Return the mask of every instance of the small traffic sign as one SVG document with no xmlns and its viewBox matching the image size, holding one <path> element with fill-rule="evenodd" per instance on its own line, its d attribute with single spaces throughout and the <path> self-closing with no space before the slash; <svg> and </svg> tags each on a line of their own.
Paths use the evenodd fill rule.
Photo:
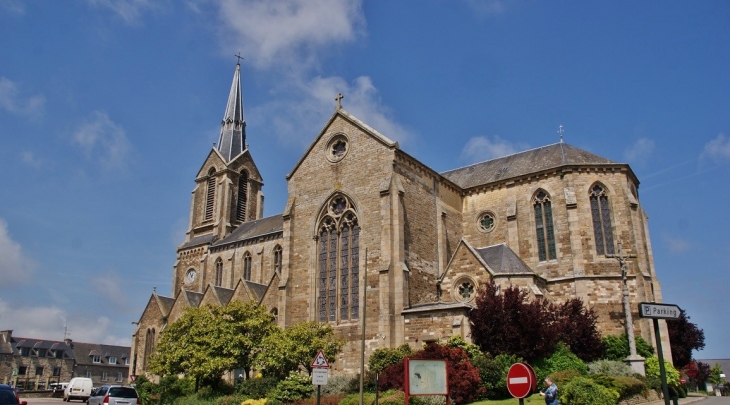
<svg viewBox="0 0 730 405">
<path fill-rule="evenodd" d="M 312 371 L 312 381 L 313 385 L 327 385 L 328 381 L 328 377 L 329 369 L 327 368 L 314 368 Z"/>
<path fill-rule="evenodd" d="M 131 375 L 130 376 L 131 382 L 135 382 L 137 377 L 137 375 L 133 375 L 135 374 Z"/>
<path fill-rule="evenodd" d="M 328 362 L 322 350 L 319 350 L 313 361 L 311 365 L 311 367 L 316 368 L 328 368 L 330 367 Z"/>
<path fill-rule="evenodd" d="M 641 318 L 664 319 L 679 319 L 681 312 L 680 308 L 677 305 L 650 303 L 643 302 L 639 304 L 639 314 Z"/>
<path fill-rule="evenodd" d="M 536 386 L 536 381 L 534 381 L 534 372 L 531 372 L 530 367 L 522 363 L 515 363 L 510 368 L 507 375 L 507 388 L 511 395 L 516 398 L 526 398 L 532 391 L 534 386 Z"/>
</svg>

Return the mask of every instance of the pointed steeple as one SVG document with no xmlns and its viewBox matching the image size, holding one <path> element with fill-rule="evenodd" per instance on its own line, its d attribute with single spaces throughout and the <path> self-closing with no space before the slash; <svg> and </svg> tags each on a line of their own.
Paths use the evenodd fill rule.
<svg viewBox="0 0 730 405">
<path fill-rule="evenodd" d="M 221 125 L 221 130 L 217 147 L 218 150 L 227 162 L 240 154 L 246 148 L 245 119 L 244 115 L 240 79 L 240 63 L 237 63 L 227 103 L 225 113 Z"/>
</svg>

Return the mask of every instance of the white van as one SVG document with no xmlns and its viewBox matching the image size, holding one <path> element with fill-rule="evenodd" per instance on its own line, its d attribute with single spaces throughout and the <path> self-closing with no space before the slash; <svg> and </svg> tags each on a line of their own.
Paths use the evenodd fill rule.
<svg viewBox="0 0 730 405">
<path fill-rule="evenodd" d="M 64 391 L 63 401 L 69 401 L 72 399 L 79 399 L 83 401 L 87 401 L 90 396 L 93 387 L 93 383 L 90 378 L 80 377 L 76 377 L 71 379 L 68 385 Z"/>
</svg>

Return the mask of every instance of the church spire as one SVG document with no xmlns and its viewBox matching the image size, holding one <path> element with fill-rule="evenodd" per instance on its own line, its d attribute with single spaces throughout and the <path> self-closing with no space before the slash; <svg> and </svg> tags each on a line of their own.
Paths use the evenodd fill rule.
<svg viewBox="0 0 730 405">
<path fill-rule="evenodd" d="M 218 150 L 227 162 L 239 155 L 246 147 L 245 122 L 240 81 L 240 60 L 237 64 L 232 83 L 224 116 L 221 125 L 221 130 L 217 147 Z"/>
</svg>

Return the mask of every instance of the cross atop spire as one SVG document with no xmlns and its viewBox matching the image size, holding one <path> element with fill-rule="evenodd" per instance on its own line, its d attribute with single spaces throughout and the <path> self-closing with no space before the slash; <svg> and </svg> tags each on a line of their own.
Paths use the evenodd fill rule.
<svg viewBox="0 0 730 405">
<path fill-rule="evenodd" d="M 562 124 L 560 124 L 559 127 L 558 133 L 560 137 L 560 143 L 563 143 L 563 132 L 564 134 L 563 128 L 564 128 Z"/>
<path fill-rule="evenodd" d="M 342 107 L 341 100 L 345 97 L 340 93 L 339 92 L 337 96 L 335 99 L 337 102 L 336 106 L 336 110 L 339 111 Z"/>
<path fill-rule="evenodd" d="M 239 62 L 236 66 L 223 119 L 221 123 L 221 130 L 217 147 L 218 150 L 225 159 L 227 163 L 240 154 L 245 148 L 245 128 L 246 124 L 243 109 L 242 95 L 240 81 L 240 52 L 238 56 Z"/>
<path fill-rule="evenodd" d="M 238 54 L 234 55 L 234 56 L 238 58 L 237 66 L 238 65 L 240 65 L 240 60 L 243 59 L 245 59 L 240 55 L 240 51 Z"/>
</svg>

